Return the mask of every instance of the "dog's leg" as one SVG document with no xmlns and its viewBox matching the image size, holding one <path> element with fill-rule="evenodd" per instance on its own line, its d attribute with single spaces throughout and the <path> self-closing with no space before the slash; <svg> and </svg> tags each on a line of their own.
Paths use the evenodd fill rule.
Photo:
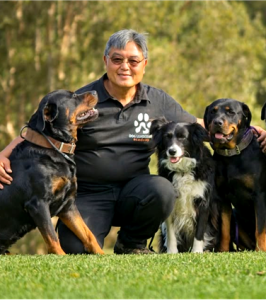
<svg viewBox="0 0 266 300">
<path fill-rule="evenodd" d="M 232 208 L 230 203 L 223 203 L 222 206 L 221 221 L 222 219 L 221 234 L 220 251 L 223 252 L 229 251 L 230 239 L 230 228 L 231 222 Z"/>
<path fill-rule="evenodd" d="M 177 242 L 177 240 L 173 224 L 172 225 L 172 220 L 171 215 L 170 218 L 169 216 L 165 222 L 167 231 L 167 253 L 173 253 L 171 254 L 178 253 Z"/>
<path fill-rule="evenodd" d="M 50 211 L 48 205 L 44 202 L 40 200 L 36 199 L 35 199 L 26 203 L 25 208 L 28 212 L 34 221 L 40 232 L 47 246 L 48 253 L 50 254 L 54 254 L 65 255 L 65 252 L 62 250 L 53 225 L 51 219 Z"/>
<path fill-rule="evenodd" d="M 102 250 L 93 234 L 87 226 L 81 216 L 75 204 L 73 203 L 70 208 L 69 208 L 65 211 L 60 212 L 58 216 L 65 225 L 80 239 L 83 244 L 85 248 L 89 253 L 100 254 L 104 254 L 103 250 Z"/>
<path fill-rule="evenodd" d="M 204 234 L 206 229 L 208 217 L 208 211 L 205 206 L 200 206 L 197 219 L 196 222 L 196 231 L 194 239 L 193 246 L 191 252 L 198 253 L 203 253 L 204 239 Z"/>
<path fill-rule="evenodd" d="M 256 225 L 256 230 L 255 234 L 256 240 L 256 251 L 266 251 L 266 241 L 265 218 L 264 211 L 265 213 L 265 208 L 261 209 L 257 207 L 256 209 L 255 207 Z M 264 205 L 264 199 L 260 199 L 260 203 L 263 203 Z"/>
</svg>

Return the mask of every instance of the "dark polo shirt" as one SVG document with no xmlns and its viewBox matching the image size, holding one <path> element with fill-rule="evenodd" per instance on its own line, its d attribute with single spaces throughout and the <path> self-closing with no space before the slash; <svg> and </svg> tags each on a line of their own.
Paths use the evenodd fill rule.
<svg viewBox="0 0 266 300">
<path fill-rule="evenodd" d="M 116 183 L 121 183 L 141 174 L 149 174 L 149 167 L 150 157 L 154 152 L 154 147 L 149 130 L 151 123 L 150 119 L 154 119 L 164 116 L 167 120 L 171 120 L 181 122 L 196 122 L 196 118 L 185 111 L 182 108 L 176 101 L 163 91 L 147 85 L 140 83 L 134 100 L 125 107 L 116 99 L 110 96 L 106 90 L 103 82 L 107 76 L 106 73 L 103 77 L 77 90 L 76 93 L 82 93 L 91 90 L 96 90 L 98 94 L 99 100 L 97 106 L 99 113 L 99 118 L 90 123 L 78 131 L 78 140 L 75 152 L 75 159 L 77 166 L 77 177 L 79 182 L 97 183 L 101 184 Z"/>
</svg>

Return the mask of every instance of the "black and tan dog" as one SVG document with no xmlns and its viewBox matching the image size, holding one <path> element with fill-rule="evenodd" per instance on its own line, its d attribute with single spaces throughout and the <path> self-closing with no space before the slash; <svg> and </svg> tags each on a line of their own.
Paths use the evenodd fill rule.
<svg viewBox="0 0 266 300">
<path fill-rule="evenodd" d="M 205 127 L 209 130 L 217 169 L 216 182 L 219 195 L 222 199 L 222 233 L 220 251 L 230 251 L 233 241 L 238 249 L 257 250 L 266 251 L 266 157 L 262 152 L 256 137 L 250 125 L 252 116 L 249 107 L 245 104 L 236 100 L 230 99 L 218 99 L 206 108 L 204 117 Z M 232 204 L 235 209 L 232 211 Z"/>
<path fill-rule="evenodd" d="M 98 112 L 94 107 L 97 103 L 97 93 L 93 91 L 79 95 L 65 90 L 57 90 L 46 95 L 41 101 L 37 110 L 27 125 L 28 128 L 23 141 L 15 147 L 10 157 L 13 181 L 10 186 L 6 186 L 0 192 L 0 254 L 4 254 L 10 246 L 32 229 L 38 227 L 47 245 L 48 253 L 65 254 L 60 245 L 50 217 L 58 216 L 77 236 L 83 243 L 86 250 L 90 253 L 104 254 L 92 233 L 87 227 L 80 215 L 75 204 L 76 186 L 76 169 L 73 156 L 78 128 L 93 120 L 98 116 Z"/>
<path fill-rule="evenodd" d="M 200 125 L 196 123 L 193 124 L 169 122 L 162 118 L 152 122 L 150 131 L 157 147 L 158 161 L 158 171 L 159 175 L 164 177 L 172 183 L 178 195 L 176 201 L 175 206 L 171 214 L 161 226 L 160 245 L 160 252 L 174 253 L 191 251 L 201 253 L 204 251 L 216 251 L 218 244 L 220 232 L 219 207 L 218 199 L 216 196 L 214 185 L 215 165 L 210 151 L 203 143 L 209 140 L 208 132 Z"/>
</svg>

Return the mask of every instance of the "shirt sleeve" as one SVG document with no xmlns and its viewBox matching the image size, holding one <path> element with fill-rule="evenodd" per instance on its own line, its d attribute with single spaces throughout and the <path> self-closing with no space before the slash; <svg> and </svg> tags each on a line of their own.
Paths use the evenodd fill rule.
<svg viewBox="0 0 266 300">
<path fill-rule="evenodd" d="M 169 121 L 180 122 L 195 123 L 197 120 L 197 118 L 189 113 L 183 109 L 181 105 L 175 100 L 172 97 L 165 93 L 164 96 L 164 112 L 165 118 Z"/>
</svg>

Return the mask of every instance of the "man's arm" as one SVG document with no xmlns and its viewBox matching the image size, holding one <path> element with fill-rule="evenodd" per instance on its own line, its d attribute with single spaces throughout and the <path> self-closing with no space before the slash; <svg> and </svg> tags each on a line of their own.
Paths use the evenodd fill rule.
<svg viewBox="0 0 266 300">
<path fill-rule="evenodd" d="M 10 184 L 11 184 L 12 180 L 12 177 L 7 173 L 12 173 L 12 171 L 10 165 L 9 157 L 12 151 L 19 143 L 23 141 L 23 140 L 20 136 L 16 138 L 11 142 L 11 143 L 0 152 L 0 190 L 1 189 L 5 188 L 4 187 L 1 183 Z"/>
<path fill-rule="evenodd" d="M 204 120 L 202 119 L 197 118 L 197 123 L 200 124 L 204 129 L 205 127 Z"/>
</svg>

